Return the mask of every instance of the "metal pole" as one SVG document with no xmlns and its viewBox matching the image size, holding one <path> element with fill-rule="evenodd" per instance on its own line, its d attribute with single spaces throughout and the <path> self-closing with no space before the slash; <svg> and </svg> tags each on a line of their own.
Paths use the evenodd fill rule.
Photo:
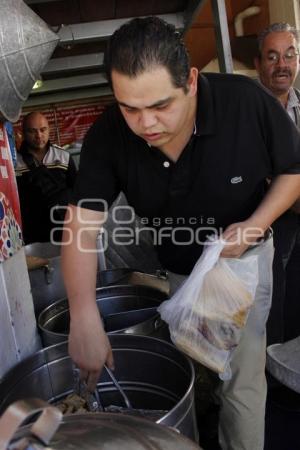
<svg viewBox="0 0 300 450">
<path fill-rule="evenodd" d="M 220 72 L 227 73 L 233 73 L 233 66 L 231 50 L 226 9 L 225 0 L 211 0 L 215 24 L 215 29 L 217 45 L 217 50 L 218 58 L 219 62 Z"/>
</svg>

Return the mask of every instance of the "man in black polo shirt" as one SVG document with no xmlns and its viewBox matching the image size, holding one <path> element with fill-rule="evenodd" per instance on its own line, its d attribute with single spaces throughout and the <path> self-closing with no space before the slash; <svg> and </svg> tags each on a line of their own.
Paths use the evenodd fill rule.
<svg viewBox="0 0 300 450">
<path fill-rule="evenodd" d="M 69 209 L 64 240 L 72 242 L 64 247 L 62 260 L 71 313 L 69 344 L 70 355 L 80 369 L 90 388 L 94 388 L 104 362 L 113 367 L 112 352 L 101 323 L 95 300 L 96 266 L 95 243 L 98 229 L 105 219 L 105 210 L 122 190 L 144 224 L 152 228 L 159 259 L 170 274 L 171 287 L 173 291 L 190 272 L 202 251 L 202 243 L 211 232 L 222 233 L 227 243 L 222 253 L 224 257 L 241 257 L 246 250 L 258 254 L 260 279 L 254 306 L 231 364 L 233 377 L 221 384 L 220 441 L 223 449 L 263 450 L 266 386 L 264 374 L 265 356 L 265 324 L 270 306 L 273 247 L 271 238 L 248 249 L 250 243 L 257 244 L 258 235 L 263 236 L 273 221 L 294 202 L 300 191 L 300 142 L 298 133 L 286 116 L 280 105 L 254 82 L 244 77 L 212 74 L 199 76 L 196 68 L 190 68 L 187 52 L 179 35 L 173 28 L 157 18 L 133 19 L 116 31 L 110 40 L 106 56 L 106 68 L 117 103 L 106 111 L 88 132 L 82 150 L 78 181 L 75 187 L 74 203 Z M 240 239 L 249 229 L 259 231 L 250 240 Z M 267 193 L 265 179 L 272 175 L 274 180 Z"/>
</svg>

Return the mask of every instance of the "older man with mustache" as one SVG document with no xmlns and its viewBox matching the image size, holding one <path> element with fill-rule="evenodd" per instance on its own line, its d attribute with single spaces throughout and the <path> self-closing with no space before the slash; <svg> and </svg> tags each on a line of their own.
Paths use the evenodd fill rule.
<svg viewBox="0 0 300 450">
<path fill-rule="evenodd" d="M 299 295 L 300 287 L 296 289 L 299 284 L 300 260 L 300 229 L 299 224 L 300 198 L 291 210 L 287 211 L 273 224 L 275 253 L 273 268 L 274 281 L 272 305 L 267 326 L 268 343 L 281 342 L 291 339 L 300 334 L 299 309 L 297 295 Z M 274 23 L 260 33 L 258 40 L 258 54 L 254 62 L 261 82 L 280 102 L 292 120 L 300 130 L 300 91 L 293 86 L 299 70 L 299 35 L 296 29 L 287 23 Z M 282 152 L 286 152 L 283 147 Z M 294 297 L 296 301 L 291 301 Z"/>
<path fill-rule="evenodd" d="M 298 117 L 300 106 L 299 99 L 293 86 L 299 70 L 299 64 L 298 33 L 295 28 L 286 23 L 274 23 L 262 32 L 258 38 L 259 54 L 255 59 L 255 66 L 260 78 L 261 83 L 273 93 L 278 99 L 296 124 L 299 125 Z"/>
</svg>

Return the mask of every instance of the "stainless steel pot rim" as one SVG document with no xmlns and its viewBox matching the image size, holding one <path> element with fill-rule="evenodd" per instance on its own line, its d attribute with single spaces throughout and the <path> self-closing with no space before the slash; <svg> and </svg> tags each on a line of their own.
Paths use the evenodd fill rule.
<svg viewBox="0 0 300 450">
<path fill-rule="evenodd" d="M 187 417 L 191 410 L 194 406 L 194 399 L 190 404 L 189 408 L 187 409 L 185 413 L 173 426 L 175 429 L 179 428 L 181 423 L 184 422 L 185 418 Z M 176 405 L 176 406 L 169 410 L 167 414 L 166 414 L 156 421 L 156 423 L 160 424 L 163 420 L 165 420 L 171 415 L 175 408 L 178 408 L 181 404 L 185 402 L 185 398 L 182 398 Z M 189 396 L 187 395 L 191 392 L 189 391 L 187 391 L 184 397 Z"/>
<path fill-rule="evenodd" d="M 133 293 L 139 293 L 139 291 L 149 291 L 149 293 L 154 293 L 159 296 L 162 296 L 162 300 L 163 299 L 167 298 L 165 297 L 167 296 L 160 291 L 159 290 L 149 286 L 137 285 L 130 285 L 126 284 L 122 285 L 113 285 L 101 287 L 96 288 L 96 297 L 98 293 L 102 293 L 109 292 L 113 293 L 116 291 L 125 290 L 126 293 L 126 291 L 130 291 Z M 56 306 L 64 300 L 65 300 L 67 305 L 67 297 L 66 299 L 65 297 L 58 300 L 57 300 L 50 305 L 45 308 L 40 314 L 39 316 L 43 313 L 44 313 L 50 309 L 54 308 Z M 68 309 L 68 307 L 66 307 L 63 311 L 69 310 Z M 118 297 L 117 293 L 115 293 L 114 297 Z"/>
<path fill-rule="evenodd" d="M 143 335 L 134 335 L 114 334 L 108 336 L 113 340 L 118 338 L 123 339 L 126 335 L 126 346 L 118 344 L 114 345 L 112 341 L 113 350 L 123 349 L 135 351 L 139 349 L 130 347 L 130 340 L 139 340 L 150 343 L 158 344 L 176 350 L 186 362 L 190 370 L 190 375 L 182 366 L 181 368 L 189 377 L 189 384 L 182 397 L 176 405 L 168 411 L 168 413 L 160 418 L 158 424 L 168 417 L 185 402 L 193 389 L 195 378 L 195 372 L 193 364 L 189 357 L 184 354 L 172 344 L 157 338 Z M 47 360 L 46 352 L 56 354 L 62 349 L 67 352 L 68 340 L 60 343 L 49 346 L 24 359 L 18 366 L 22 365 L 26 365 L 27 361 L 30 361 L 34 356 L 41 359 L 45 365 L 52 362 L 51 360 Z M 13 369 L 7 373 L 2 380 L 2 385 L 5 385 L 5 381 L 9 381 L 10 377 L 10 373 L 15 370 Z M 21 376 L 22 369 L 19 369 L 20 373 L 20 378 Z M 70 358 L 68 355 L 63 358 Z M 160 356 L 165 357 L 161 353 Z M 139 350 L 143 352 L 143 349 Z M 153 351 L 154 355 L 155 351 Z"/>
<path fill-rule="evenodd" d="M 187 449 L 202 449 L 197 444 L 189 439 L 177 429 L 173 426 L 167 426 L 157 422 L 155 423 L 143 418 L 124 415 L 116 413 L 106 412 L 97 412 L 86 414 L 74 414 L 63 416 L 58 429 L 53 437 L 54 439 L 53 443 L 55 448 L 55 441 L 65 434 L 58 434 L 63 433 L 66 426 L 66 437 L 69 434 L 68 427 L 78 424 L 81 428 L 86 427 L 87 432 L 92 432 L 96 429 L 105 430 L 111 429 L 113 431 L 120 429 L 127 433 L 134 432 L 134 436 L 138 436 L 135 431 L 137 426 L 143 436 L 149 436 L 154 434 L 156 439 L 160 438 L 162 447 L 164 442 L 170 444 L 173 440 L 173 444 L 177 450 L 177 444 L 179 443 Z M 31 432 L 32 423 L 19 428 L 15 434 L 13 439 L 15 442 L 19 439 L 28 435 L 32 436 Z M 144 440 L 145 447 L 150 448 Z M 50 441 L 50 446 L 52 446 Z"/>
<path fill-rule="evenodd" d="M 122 328 L 114 331 L 110 331 L 106 333 L 109 335 L 123 334 L 129 335 L 133 334 L 137 336 L 138 336 L 140 335 L 135 333 L 135 328 L 145 327 L 149 322 L 158 321 L 156 320 L 160 319 L 160 315 L 157 313 L 150 319 L 148 319 L 142 322 L 140 322 L 128 328 Z M 55 338 L 55 337 L 60 338 L 65 338 L 66 342 L 68 339 L 68 334 L 66 333 L 62 333 L 56 332 L 49 330 L 45 327 L 39 323 L 38 322 L 38 326 L 41 331 L 47 333 L 48 336 Z M 161 322 L 161 323 L 157 328 L 163 326 L 163 322 Z M 144 336 L 145 335 L 141 335 L 139 336 Z"/>
<path fill-rule="evenodd" d="M 158 289 L 151 286 L 144 285 L 140 284 L 135 285 L 131 284 L 115 284 L 117 285 L 112 285 L 96 287 L 96 296 L 98 292 L 102 293 L 103 292 L 110 292 L 114 293 L 114 291 L 129 290 L 137 294 L 141 291 L 145 291 L 151 293 L 155 293 L 157 297 L 158 296 L 162 296 L 162 300 L 167 298 L 166 294 L 161 291 Z M 117 294 L 114 295 L 117 296 Z"/>
<path fill-rule="evenodd" d="M 109 299 L 120 297 L 120 291 L 124 294 L 139 294 L 146 293 L 153 294 L 154 297 L 162 297 L 161 300 L 166 299 L 166 295 L 153 287 L 140 285 L 113 285 L 96 288 L 96 300 L 101 300 L 101 296 L 97 298 L 97 295 L 102 294 L 107 301 L 107 293 L 111 295 L 108 295 Z M 46 326 L 52 320 L 50 319 L 46 323 L 44 318 L 50 311 L 54 311 L 56 320 L 61 315 L 67 313 L 69 309 L 67 297 L 56 301 L 41 311 L 38 317 L 38 326 L 41 331 L 51 337 L 56 338 L 62 337 L 68 338 L 68 334 L 66 333 L 52 331 Z M 160 318 L 159 313 L 152 315 L 152 317 L 129 327 L 121 328 L 109 332 L 109 334 L 116 334 L 120 333 L 129 334 L 138 334 L 134 331 L 137 326 L 139 328 L 145 326 L 150 322 L 157 322 Z M 162 326 L 163 322 L 162 323 L 158 326 Z"/>
<path fill-rule="evenodd" d="M 181 398 L 176 405 L 168 411 L 168 413 L 160 418 L 157 423 L 160 423 L 164 420 L 170 416 L 171 416 L 174 411 L 175 410 L 186 401 L 186 399 L 189 395 L 193 389 L 195 378 L 195 372 L 193 364 L 189 357 L 184 354 L 172 344 L 164 341 L 166 344 L 176 349 L 177 350 L 185 357 L 188 362 L 189 366 L 191 370 L 191 380 L 189 385 L 183 396 Z M 134 335 L 136 336 L 149 339 L 152 339 L 158 342 L 161 342 L 161 340 L 153 337 Z M 177 426 L 182 420 L 175 425 Z M 191 405 L 190 408 L 192 407 Z"/>
<path fill-rule="evenodd" d="M 29 244 L 28 244 L 24 246 L 25 254 L 33 256 L 44 257 L 51 260 L 56 258 L 60 258 L 61 256 L 60 255 L 61 251 L 60 250 L 60 246 L 54 245 L 49 242 L 37 242 Z"/>
</svg>

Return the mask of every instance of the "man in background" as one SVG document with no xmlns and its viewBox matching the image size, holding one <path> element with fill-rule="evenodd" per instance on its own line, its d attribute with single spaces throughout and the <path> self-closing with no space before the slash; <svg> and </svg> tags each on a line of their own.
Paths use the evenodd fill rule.
<svg viewBox="0 0 300 450">
<path fill-rule="evenodd" d="M 272 306 L 267 327 L 267 336 L 269 344 L 286 341 L 300 335 L 299 313 L 300 309 L 297 301 L 293 302 L 292 298 L 297 296 L 296 286 L 299 286 L 300 264 L 300 238 L 299 215 L 293 208 L 284 214 L 273 224 L 275 253 L 273 269 L 274 275 L 274 280 Z M 294 123 L 300 130 L 300 92 L 293 86 L 299 70 L 299 36 L 297 30 L 287 23 L 274 23 L 262 31 L 258 38 L 258 55 L 255 59 L 255 66 L 261 82 L 280 102 Z M 285 148 L 281 148 L 284 153 Z"/>
<path fill-rule="evenodd" d="M 16 173 L 21 208 L 22 220 L 23 237 L 25 244 L 36 242 L 48 242 L 51 238 L 51 230 L 57 226 L 51 219 L 51 209 L 54 207 L 67 205 L 70 200 L 71 190 L 75 181 L 76 171 L 75 165 L 69 153 L 65 151 L 49 141 L 49 125 L 46 117 L 41 112 L 32 112 L 25 116 L 23 122 L 23 134 L 24 138 L 18 155 Z M 62 209 L 58 209 L 52 213 L 55 220 L 63 220 L 64 216 Z M 55 240 L 60 239 L 60 234 L 55 234 Z"/>
</svg>

